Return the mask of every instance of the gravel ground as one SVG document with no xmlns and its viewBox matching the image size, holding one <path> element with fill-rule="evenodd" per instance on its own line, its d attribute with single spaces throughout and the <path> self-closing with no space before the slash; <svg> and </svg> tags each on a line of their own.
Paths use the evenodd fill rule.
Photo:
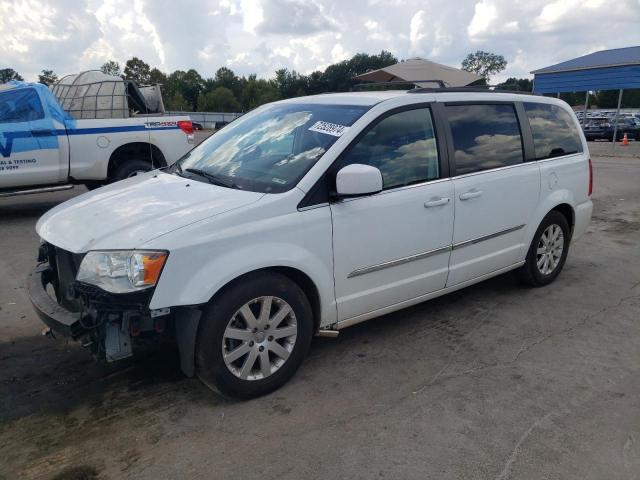
<svg viewBox="0 0 640 480">
<path fill-rule="evenodd" d="M 309 479 L 345 478 L 460 479 L 640 479 L 640 161 L 634 158 L 594 158 L 595 177 L 594 218 L 587 234 L 572 246 L 565 269 L 554 284 L 537 290 L 520 287 L 509 274 L 405 310 L 344 330 L 337 339 L 315 339 L 309 357 L 291 383 L 269 396 L 246 402 L 227 401 L 206 389 L 198 380 L 182 377 L 173 348 L 155 348 L 139 359 L 107 366 L 94 363 L 88 352 L 76 344 L 40 337 L 42 326 L 31 309 L 22 284 L 34 262 L 37 245 L 34 223 L 47 209 L 81 191 L 0 200 L 0 479 L 171 479 L 176 478 Z"/>
<path fill-rule="evenodd" d="M 594 141 L 588 142 L 590 151 L 593 156 L 620 157 L 633 157 L 640 158 L 640 141 L 634 141 L 630 141 L 628 146 L 623 146 L 619 141 L 613 146 L 611 142 L 605 141 Z"/>
</svg>

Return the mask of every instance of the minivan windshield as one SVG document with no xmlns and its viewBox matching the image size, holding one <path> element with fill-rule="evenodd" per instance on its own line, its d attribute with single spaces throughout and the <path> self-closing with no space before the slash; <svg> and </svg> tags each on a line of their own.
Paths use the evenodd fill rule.
<svg viewBox="0 0 640 480">
<path fill-rule="evenodd" d="M 267 193 L 280 193 L 292 188 L 347 129 L 371 107 L 366 106 L 288 103 L 277 103 L 263 106 L 234 121 L 196 147 L 177 163 L 174 172 L 199 180 L 232 188 Z"/>
</svg>

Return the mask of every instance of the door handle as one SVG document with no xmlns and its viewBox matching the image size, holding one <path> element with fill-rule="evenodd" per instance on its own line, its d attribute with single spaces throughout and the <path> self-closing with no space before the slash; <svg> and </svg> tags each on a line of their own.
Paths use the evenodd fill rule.
<svg viewBox="0 0 640 480">
<path fill-rule="evenodd" d="M 433 198 L 428 201 L 424 203 L 425 208 L 429 208 L 433 207 L 442 206 L 448 204 L 450 200 L 449 198 L 437 197 L 438 198 Z"/>
<path fill-rule="evenodd" d="M 479 197 L 484 193 L 480 190 L 474 189 L 471 190 L 464 193 L 460 194 L 459 198 L 463 201 Z"/>
</svg>

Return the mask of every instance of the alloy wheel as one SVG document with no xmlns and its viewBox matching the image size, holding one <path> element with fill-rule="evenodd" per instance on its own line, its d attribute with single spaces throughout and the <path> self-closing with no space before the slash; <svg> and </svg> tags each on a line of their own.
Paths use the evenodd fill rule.
<svg viewBox="0 0 640 480">
<path fill-rule="evenodd" d="M 564 236 L 561 227 L 556 224 L 550 224 L 544 231 L 538 243 L 536 254 L 536 262 L 538 270 L 544 275 L 550 275 L 557 267 L 561 260 L 564 248 Z"/>
<path fill-rule="evenodd" d="M 281 298 L 270 296 L 262 296 L 245 303 L 230 319 L 223 334 L 222 351 L 224 362 L 230 372 L 240 379 L 251 381 L 264 379 L 272 375 L 282 367 L 289 357 L 295 345 L 298 332 L 298 328 L 295 313 L 289 304 Z"/>
</svg>

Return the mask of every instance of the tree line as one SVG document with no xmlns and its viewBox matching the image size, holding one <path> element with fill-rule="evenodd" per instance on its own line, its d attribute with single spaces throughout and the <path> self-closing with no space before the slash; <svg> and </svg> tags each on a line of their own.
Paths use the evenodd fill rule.
<svg viewBox="0 0 640 480">
<path fill-rule="evenodd" d="M 227 67 L 220 67 L 212 77 L 205 78 L 194 69 L 181 70 L 165 73 L 136 57 L 127 60 L 123 70 L 119 63 L 113 60 L 106 61 L 100 68 L 105 74 L 120 76 L 139 85 L 160 84 L 166 109 L 170 111 L 198 111 L 243 112 L 269 102 L 292 97 L 330 92 L 343 92 L 352 90 L 357 83 L 352 77 L 397 63 L 399 59 L 389 52 L 384 50 L 377 54 L 358 53 L 349 59 L 330 65 L 323 71 L 318 70 L 306 75 L 286 68 L 277 70 L 271 79 L 258 78 L 255 74 L 240 76 Z M 508 64 L 502 55 L 481 51 L 466 55 L 461 65 L 462 69 L 478 74 L 482 79 L 477 85 L 490 84 L 490 77 L 504 70 Z M 601 91 L 590 95 L 590 105 L 596 105 L 601 108 L 616 108 L 618 91 Z M 524 78 L 509 78 L 495 89 L 531 92 L 533 85 L 532 80 Z M 624 92 L 622 107 L 640 107 L 640 90 L 629 90 Z M 571 105 L 584 104 L 585 92 L 562 93 L 560 97 Z M 48 85 L 58 82 L 58 77 L 52 70 L 43 69 L 38 77 L 38 82 Z M 0 83 L 23 79 L 17 72 L 10 68 L 0 69 Z M 381 89 L 394 87 L 364 87 Z"/>
</svg>

